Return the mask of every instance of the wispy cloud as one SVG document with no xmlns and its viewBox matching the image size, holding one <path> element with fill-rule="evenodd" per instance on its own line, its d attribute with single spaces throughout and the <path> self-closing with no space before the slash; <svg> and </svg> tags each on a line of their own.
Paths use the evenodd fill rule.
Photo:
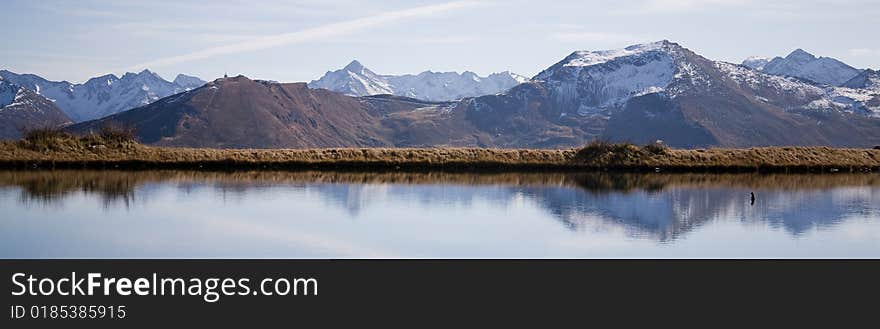
<svg viewBox="0 0 880 329">
<path fill-rule="evenodd" d="M 424 17 L 433 17 L 450 11 L 463 9 L 486 4 L 482 2 L 464 1 L 457 1 L 441 4 L 424 6 L 394 11 L 316 27 L 293 32 L 260 37 L 246 41 L 204 49 L 185 54 L 157 59 L 128 67 L 124 71 L 136 71 L 141 69 L 162 67 L 190 61 L 204 59 L 224 55 L 267 49 L 295 44 L 353 33 L 369 28 L 395 23 L 403 20 Z"/>
</svg>

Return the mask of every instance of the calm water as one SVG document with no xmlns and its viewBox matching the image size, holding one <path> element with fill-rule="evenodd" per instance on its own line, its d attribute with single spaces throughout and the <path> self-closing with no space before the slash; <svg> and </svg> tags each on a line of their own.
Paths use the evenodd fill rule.
<svg viewBox="0 0 880 329">
<path fill-rule="evenodd" d="M 376 258 L 581 258 L 636 257 L 640 258 L 815 257 L 880 258 L 880 176 L 872 174 L 811 176 L 807 175 L 537 174 L 383 174 L 259 172 L 215 173 L 165 171 L 149 172 L 80 171 L 0 172 L 0 258 Z M 757 201 L 750 205 L 749 192 L 756 192 Z"/>
</svg>

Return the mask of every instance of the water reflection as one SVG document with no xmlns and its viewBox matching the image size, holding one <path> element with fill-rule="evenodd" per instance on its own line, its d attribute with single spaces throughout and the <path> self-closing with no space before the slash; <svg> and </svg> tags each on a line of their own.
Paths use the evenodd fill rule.
<svg viewBox="0 0 880 329">
<path fill-rule="evenodd" d="M 382 214 L 404 220 L 422 215 L 411 211 L 441 211 L 460 212 L 464 217 L 495 216 L 541 216 L 522 214 L 534 209 L 545 214 L 565 230 L 593 235 L 609 231 L 621 231 L 627 238 L 665 243 L 672 243 L 711 223 L 733 223 L 784 230 L 793 239 L 812 232 L 829 230 L 846 221 L 876 223 L 880 218 L 880 176 L 869 174 L 812 175 L 625 174 L 594 173 L 574 174 L 512 174 L 392 173 L 285 172 L 234 172 L 230 173 L 165 171 L 128 172 L 120 171 L 7 171 L 0 174 L 0 201 L 18 193 L 18 207 L 35 210 L 50 207 L 65 207 L 64 202 L 82 195 L 97 197 L 105 209 L 127 209 L 134 212 L 161 206 L 149 200 L 172 189 L 181 195 L 174 203 L 179 208 L 204 191 L 212 191 L 214 199 L 240 204 L 258 203 L 250 198 L 262 198 L 276 204 L 306 200 L 319 200 L 323 205 L 319 208 L 341 210 L 349 220 L 358 218 L 366 212 L 390 210 Z M 859 251 L 880 257 L 878 249 Z M 754 205 L 749 204 L 751 191 L 758 195 Z M 399 210 L 400 204 L 417 206 Z M 467 229 L 466 223 L 452 230 Z"/>
</svg>

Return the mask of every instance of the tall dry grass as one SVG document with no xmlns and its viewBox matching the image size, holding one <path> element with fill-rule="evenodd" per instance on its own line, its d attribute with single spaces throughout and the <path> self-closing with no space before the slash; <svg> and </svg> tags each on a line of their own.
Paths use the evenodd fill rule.
<svg viewBox="0 0 880 329">
<path fill-rule="evenodd" d="M 97 132 L 81 135 L 76 135 L 59 128 L 41 128 L 28 131 L 23 134 L 23 138 L 13 145 L 21 149 L 45 153 L 72 153 L 100 149 L 131 149 L 139 146 L 133 130 L 120 128 L 108 125 L 103 127 Z M 4 145 L 8 148 L 9 144 Z"/>
<path fill-rule="evenodd" d="M 407 169 L 430 170 L 631 170 L 690 171 L 802 171 L 818 170 L 823 171 L 877 171 L 880 167 L 880 150 L 866 149 L 818 147 L 765 147 L 742 149 L 701 149 L 691 150 L 671 149 L 658 143 L 642 146 L 597 141 L 577 149 L 546 150 L 530 149 L 455 148 L 348 148 L 326 149 L 208 149 L 151 147 L 138 144 L 130 131 L 108 130 L 78 137 L 62 131 L 42 130 L 27 134 L 21 141 L 0 143 L 0 165 L 7 167 L 142 168 L 285 169 L 339 169 L 388 170 Z"/>
</svg>

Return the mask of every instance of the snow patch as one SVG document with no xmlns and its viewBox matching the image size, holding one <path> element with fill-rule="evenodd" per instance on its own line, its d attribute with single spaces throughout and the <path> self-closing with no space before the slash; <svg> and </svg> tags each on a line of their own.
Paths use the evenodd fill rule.
<svg viewBox="0 0 880 329">
<path fill-rule="evenodd" d="M 605 63 L 618 58 L 635 55 L 650 51 L 661 50 L 665 42 L 663 41 L 659 41 L 657 42 L 634 45 L 621 49 L 593 51 L 577 51 L 569 57 L 568 61 L 562 66 L 574 67 L 591 66 Z"/>
</svg>

